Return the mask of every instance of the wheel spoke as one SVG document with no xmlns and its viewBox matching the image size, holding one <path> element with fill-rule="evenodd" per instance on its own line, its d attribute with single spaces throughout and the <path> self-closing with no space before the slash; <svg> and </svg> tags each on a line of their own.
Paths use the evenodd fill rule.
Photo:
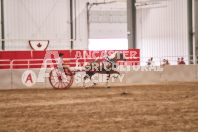
<svg viewBox="0 0 198 132">
<path fill-rule="evenodd" d="M 71 71 L 69 71 L 71 70 L 66 68 L 63 74 L 63 72 L 62 72 L 58 69 L 53 69 L 50 73 L 50 75 L 49 80 L 52 86 L 57 89 L 66 89 L 70 87 L 73 82 L 73 76 Z"/>
<path fill-rule="evenodd" d="M 63 81 L 63 86 L 66 87 L 67 85 L 66 86 L 64 82 Z"/>
<path fill-rule="evenodd" d="M 64 88 L 63 82 L 61 82 L 61 87 Z"/>
<path fill-rule="evenodd" d="M 58 89 L 60 89 L 60 86 L 59 88 L 60 84 L 59 82 L 58 85 Z"/>
<path fill-rule="evenodd" d="M 58 85 L 56 84 L 60 82 L 56 82 L 56 80 L 55 80 L 54 79 L 53 84 Z"/>
<path fill-rule="evenodd" d="M 59 82 L 58 77 L 53 77 L 50 79 L 56 81 L 54 82 Z"/>
<path fill-rule="evenodd" d="M 56 86 L 58 85 L 56 84 L 60 84 L 56 82 L 55 85 Z"/>
</svg>

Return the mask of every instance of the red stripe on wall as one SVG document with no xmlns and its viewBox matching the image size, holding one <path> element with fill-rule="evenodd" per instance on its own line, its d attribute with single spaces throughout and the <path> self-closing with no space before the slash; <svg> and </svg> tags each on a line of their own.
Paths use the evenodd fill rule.
<svg viewBox="0 0 198 132">
<path fill-rule="evenodd" d="M 28 64 L 32 64 L 34 65 L 30 65 L 29 68 L 41 68 L 43 61 L 41 60 L 46 59 L 55 59 L 57 58 L 59 53 L 63 53 L 64 54 L 63 58 L 74 58 L 67 62 L 64 63 L 73 63 L 69 65 L 72 67 L 76 66 L 76 62 L 78 59 L 79 66 L 83 66 L 84 62 L 89 62 L 94 60 L 98 57 L 102 57 L 105 56 L 100 54 L 105 52 L 103 51 L 98 51 L 80 50 L 61 50 L 55 51 L 57 50 L 50 50 L 52 51 L 46 50 L 48 51 L 0 51 L 0 60 L 2 60 L 9 59 L 10 61 L 15 60 L 21 59 L 24 60 L 32 60 L 28 62 L 30 63 Z M 127 62 L 128 65 L 139 65 L 140 59 L 140 50 L 138 49 L 131 49 L 129 50 L 124 50 L 123 52 L 126 57 L 130 57 L 131 53 L 136 53 L 133 58 L 128 59 Z M 28 68 L 28 66 L 22 65 L 16 65 L 19 64 L 27 64 L 29 63 L 26 61 L 18 61 L 13 63 L 14 64 L 16 64 L 12 67 L 15 69 L 26 68 Z M 11 67 L 9 66 L 2 66 L 1 64 L 9 64 L 9 62 L 4 62 L 0 61 L 0 65 L 0 69 L 8 69 Z M 107 55 L 111 55 L 111 54 L 116 51 L 107 51 Z M 40 60 L 33 60 L 30 59 L 42 59 Z M 86 60 L 82 59 L 83 57 L 87 58 Z M 93 58 L 91 59 L 87 59 L 89 58 Z M 55 61 L 52 62 L 55 63 Z"/>
</svg>

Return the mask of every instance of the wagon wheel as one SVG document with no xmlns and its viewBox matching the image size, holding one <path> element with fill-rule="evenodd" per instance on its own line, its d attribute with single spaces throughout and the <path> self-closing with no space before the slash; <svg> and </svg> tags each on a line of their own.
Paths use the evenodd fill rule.
<svg viewBox="0 0 198 132">
<path fill-rule="evenodd" d="M 68 68 L 66 68 L 62 71 L 56 68 L 52 70 L 51 70 L 49 79 L 50 83 L 53 87 L 54 88 L 59 90 L 63 89 L 67 89 L 72 85 L 74 77 L 73 76 L 72 71 Z"/>
</svg>

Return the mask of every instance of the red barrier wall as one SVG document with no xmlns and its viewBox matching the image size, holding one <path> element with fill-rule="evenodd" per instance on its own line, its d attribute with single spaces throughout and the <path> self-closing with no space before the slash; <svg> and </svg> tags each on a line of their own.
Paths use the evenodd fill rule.
<svg viewBox="0 0 198 132">
<path fill-rule="evenodd" d="M 55 56 L 52 54 L 64 53 L 63 59 L 64 58 L 70 58 L 72 59 L 68 62 L 65 63 L 73 63 L 69 65 L 72 67 L 76 66 L 76 60 L 78 60 L 79 66 L 82 66 L 86 60 L 86 62 L 88 62 L 98 58 L 99 57 L 103 57 L 104 51 L 98 51 L 80 50 L 62 50 L 54 51 L 56 50 L 52 51 L 0 51 L 0 60 L 2 60 L 9 59 L 10 61 L 18 59 L 22 59 L 30 60 L 29 63 L 29 64 L 34 64 L 43 63 L 43 59 L 50 59 L 50 58 L 54 59 L 58 57 L 59 56 Z M 132 57 L 127 60 L 127 64 L 130 65 L 138 65 L 140 61 L 140 50 L 138 49 L 131 49 L 127 50 L 124 50 L 122 51 L 125 57 Z M 16 61 L 18 62 L 14 62 L 13 68 L 15 69 L 24 68 L 28 68 L 28 66 L 23 65 L 16 65 L 19 64 L 28 64 L 28 63 L 27 61 Z M 1 64 L 9 64 L 9 62 L 4 62 L 0 61 L 0 65 L 0 69 L 6 69 L 11 68 L 8 66 L 2 66 Z M 30 65 L 29 68 L 41 68 L 41 65 Z M 111 55 L 116 50 L 112 51 L 106 51 L 107 55 Z M 40 60 L 32 60 L 30 59 L 42 59 Z M 122 64 L 124 62 L 119 62 L 119 64 Z M 87 59 L 81 59 L 82 58 L 87 58 Z M 51 61 L 54 63 L 55 63 L 55 61 Z M 88 59 L 89 58 L 91 58 L 93 59 Z M 132 55 L 133 57 L 130 56 Z"/>
</svg>

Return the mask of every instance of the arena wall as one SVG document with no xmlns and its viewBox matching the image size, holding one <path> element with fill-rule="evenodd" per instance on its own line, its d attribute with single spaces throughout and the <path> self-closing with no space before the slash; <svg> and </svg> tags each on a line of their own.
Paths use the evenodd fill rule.
<svg viewBox="0 0 198 132">
<path fill-rule="evenodd" d="M 0 83 L 0 89 L 11 89 L 11 78 L 12 74 L 11 76 L 12 72 L 12 71 L 8 69 L 0 69 L 0 76 L 1 74 Z"/>
<path fill-rule="evenodd" d="M 142 83 L 157 83 L 161 82 L 160 78 L 161 74 L 159 71 L 143 71 L 139 70 L 137 71 L 130 71 L 126 72 L 126 84 Z M 144 69 L 144 67 L 140 67 L 143 69 Z"/>
<path fill-rule="evenodd" d="M 172 61 L 172 57 L 174 56 L 179 57 L 184 57 L 186 61 L 189 60 L 188 55 L 189 57 L 188 38 L 188 15 L 187 4 L 188 0 L 162 0 L 157 4 L 153 4 L 150 8 L 145 6 L 140 7 L 136 10 L 137 12 L 136 24 L 137 32 L 136 36 L 137 42 L 137 48 L 141 49 L 141 56 L 144 57 L 151 57 L 156 58 L 160 56 L 161 56 L 165 57 L 162 59 L 168 59 L 170 63 L 175 63 L 177 59 Z M 156 8 L 154 7 L 153 6 L 156 6 Z"/>
<path fill-rule="evenodd" d="M 143 84 L 155 83 L 172 82 L 198 82 L 198 65 L 185 65 L 179 66 L 181 65 L 177 66 L 167 66 L 163 67 L 163 71 L 155 71 L 153 70 L 149 71 L 145 71 L 145 67 L 141 67 L 141 70 L 135 71 L 131 65 L 130 67 L 130 71 L 121 71 L 121 75 L 124 74 L 124 77 L 121 83 L 118 79 L 110 79 L 110 84 L 113 85 L 122 85 Z M 1 78 L 0 81 L 0 89 L 15 89 L 28 88 L 26 89 L 33 88 L 52 88 L 52 86 L 50 85 L 48 77 L 46 77 L 44 82 L 42 83 L 37 83 L 31 87 L 26 87 L 22 82 L 22 74 L 28 69 L 16 69 L 12 70 L 4 69 L 0 69 Z M 78 84 L 75 80 L 72 86 L 73 87 L 81 87 L 83 86 L 83 82 L 81 80 Z M 40 71 L 40 69 L 32 69 L 30 70 L 34 71 L 37 77 Z M 85 73 L 86 72 L 80 72 L 75 75 L 75 78 L 78 74 L 82 77 Z M 50 69 L 46 69 L 46 73 L 50 73 Z M 105 86 L 105 82 L 103 82 L 98 84 L 103 85 Z M 90 82 L 86 85 L 90 86 L 93 84 Z M 105 75 L 103 79 L 104 80 L 106 80 Z M 99 77 L 95 78 L 99 80 Z"/>
</svg>

